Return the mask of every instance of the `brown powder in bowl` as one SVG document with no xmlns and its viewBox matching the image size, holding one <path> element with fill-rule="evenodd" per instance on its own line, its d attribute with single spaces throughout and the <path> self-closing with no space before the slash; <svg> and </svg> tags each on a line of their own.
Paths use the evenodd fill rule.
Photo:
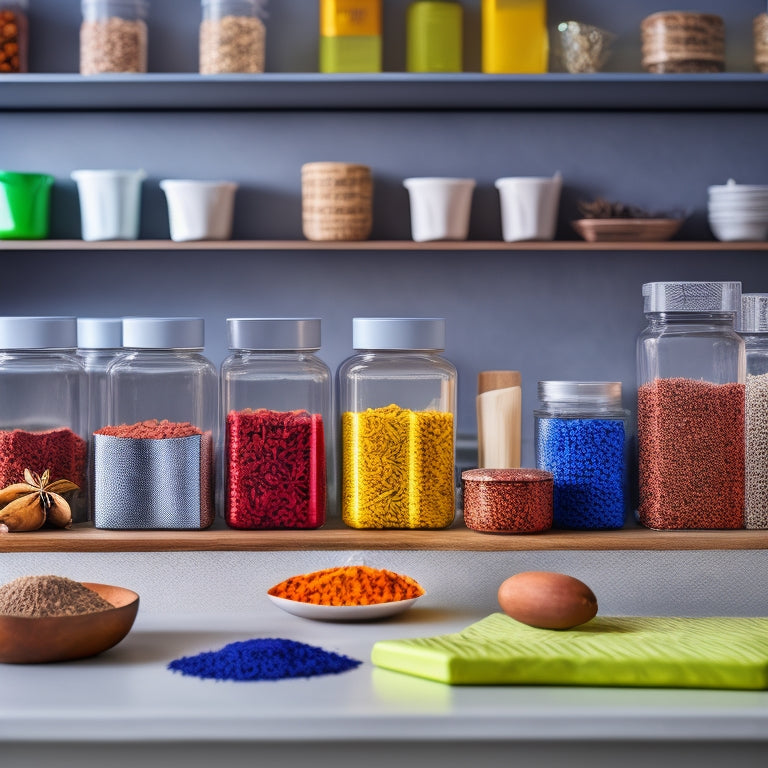
<svg viewBox="0 0 768 768">
<path fill-rule="evenodd" d="M 63 577 L 50 575 L 20 577 L 0 587 L 0 615 L 7 615 L 29 617 L 74 616 L 107 610 L 115 607 L 95 592 L 79 582 Z"/>
</svg>

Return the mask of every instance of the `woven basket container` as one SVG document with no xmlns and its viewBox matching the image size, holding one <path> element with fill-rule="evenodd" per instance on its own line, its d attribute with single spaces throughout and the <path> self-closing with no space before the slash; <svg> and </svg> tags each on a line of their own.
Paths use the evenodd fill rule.
<svg viewBox="0 0 768 768">
<path fill-rule="evenodd" d="M 754 61 L 755 67 L 759 72 L 768 73 L 768 13 L 764 13 L 757 16 L 753 21 L 754 43 Z"/>
<path fill-rule="evenodd" d="M 713 14 L 708 14 L 681 12 L 659 12 L 645 18 L 641 24 L 643 67 L 646 71 L 658 73 L 713 72 L 723 72 L 725 67 L 725 28 L 722 18 Z"/>
<path fill-rule="evenodd" d="M 367 166 L 355 164 L 332 162 L 315 162 L 302 165 L 302 220 L 304 237 L 314 241 L 350 241 L 365 240 L 370 236 L 372 225 L 372 207 L 373 187 L 371 169 Z"/>
</svg>

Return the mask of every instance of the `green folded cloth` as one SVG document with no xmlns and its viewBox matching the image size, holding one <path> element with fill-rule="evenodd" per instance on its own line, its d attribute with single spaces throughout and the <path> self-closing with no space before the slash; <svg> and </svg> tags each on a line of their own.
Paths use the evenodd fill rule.
<svg viewBox="0 0 768 768">
<path fill-rule="evenodd" d="M 372 646 L 372 663 L 380 667 L 449 684 L 541 684 L 564 685 L 743 689 L 768 689 L 768 618 L 709 618 L 597 617 L 575 629 L 558 631 L 533 628 L 497 612 L 457 633 L 423 638 L 380 641 Z"/>
</svg>

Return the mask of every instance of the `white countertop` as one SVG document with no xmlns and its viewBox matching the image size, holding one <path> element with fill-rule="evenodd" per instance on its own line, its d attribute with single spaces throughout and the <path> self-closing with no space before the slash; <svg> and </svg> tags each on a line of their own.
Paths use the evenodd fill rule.
<svg viewBox="0 0 768 768">
<path fill-rule="evenodd" d="M 124 742 L 128 741 L 241 742 L 372 742 L 386 740 L 410 742 L 452 739 L 515 742 L 544 740 L 637 741 L 768 741 L 768 692 L 556 687 L 453 687 L 373 667 L 369 657 L 375 640 L 438 634 L 460 630 L 483 616 L 416 607 L 401 616 L 373 623 L 349 624 L 317 622 L 291 616 L 265 601 L 255 612 L 241 615 L 139 615 L 131 633 L 117 647 L 93 659 L 50 665 L 0 665 L 0 742 Z M 282 637 L 316 645 L 363 661 L 360 667 L 338 675 L 264 682 L 222 682 L 186 677 L 165 669 L 170 660 L 254 637 Z"/>
</svg>

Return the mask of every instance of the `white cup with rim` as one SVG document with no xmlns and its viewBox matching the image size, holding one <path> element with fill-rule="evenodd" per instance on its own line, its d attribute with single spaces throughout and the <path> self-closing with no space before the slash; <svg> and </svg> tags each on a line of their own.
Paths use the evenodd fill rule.
<svg viewBox="0 0 768 768">
<path fill-rule="evenodd" d="M 141 185 L 147 174 L 142 170 L 81 169 L 73 171 L 70 176 L 77 184 L 81 215 L 82 239 L 86 241 L 119 240 L 134 240 L 138 238 L 140 219 Z"/>
<path fill-rule="evenodd" d="M 233 219 L 235 193 L 238 186 L 235 182 L 180 179 L 164 179 L 159 185 L 166 195 L 171 239 L 177 242 L 201 240 L 227 240 L 231 238 Z"/>
<path fill-rule="evenodd" d="M 468 236 L 471 208 L 472 196 L 476 184 L 475 179 L 443 177 L 416 177 L 404 179 L 403 184 L 409 192 L 410 204 L 412 239 L 417 242 L 448 240 L 466 240 Z"/>
</svg>

